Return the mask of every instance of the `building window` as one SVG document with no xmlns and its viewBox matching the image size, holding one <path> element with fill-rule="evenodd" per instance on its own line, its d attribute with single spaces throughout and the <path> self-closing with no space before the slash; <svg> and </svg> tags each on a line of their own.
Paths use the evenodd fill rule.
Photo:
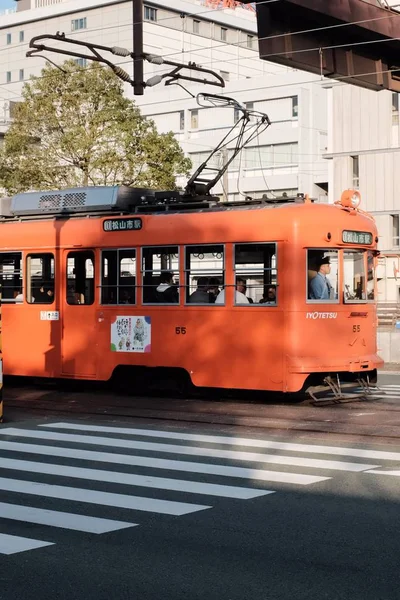
<svg viewBox="0 0 400 600">
<path fill-rule="evenodd" d="M 227 41 L 227 35 L 228 29 L 223 27 L 221 27 L 220 35 L 220 39 L 223 41 Z"/>
<path fill-rule="evenodd" d="M 392 227 L 393 247 L 399 247 L 400 245 L 400 231 L 399 214 L 393 214 L 395 215 L 391 215 L 392 223 Z"/>
<path fill-rule="evenodd" d="M 230 73 L 225 71 L 220 71 L 220 74 L 224 81 L 229 81 L 230 77 Z"/>
<path fill-rule="evenodd" d="M 357 155 L 358 156 L 353 156 L 351 157 L 352 163 L 352 187 L 354 188 L 358 188 L 359 186 L 359 156 Z"/>
<path fill-rule="evenodd" d="M 118 250 L 106 250 L 102 252 L 102 270 L 101 293 L 101 304 L 135 304 L 136 298 L 136 249 L 120 249 Z"/>
<path fill-rule="evenodd" d="M 298 96 L 294 96 L 293 98 L 292 96 L 292 118 L 298 118 Z"/>
<path fill-rule="evenodd" d="M 158 303 L 163 304 L 179 304 L 179 251 L 178 246 L 172 246 L 168 247 L 147 247 L 142 249 L 142 271 L 143 293 L 143 303 L 148 304 Z"/>
<path fill-rule="evenodd" d="M 200 33 L 200 21 L 196 20 L 193 20 L 193 33 L 198 34 Z"/>
<path fill-rule="evenodd" d="M 19 34 L 19 41 L 20 43 L 24 42 L 24 31 L 20 31 Z"/>
<path fill-rule="evenodd" d="M 186 246 L 185 251 L 185 302 L 192 304 L 214 304 L 220 290 L 224 285 L 224 245 Z"/>
<path fill-rule="evenodd" d="M 22 81 L 24 80 L 24 69 L 20 69 L 19 72 L 19 80 Z"/>
<path fill-rule="evenodd" d="M 4 303 L 22 302 L 23 287 L 22 272 L 22 252 L 15 252 L 11 253 L 0 253 L 0 281 L 2 297 L 1 300 Z"/>
<path fill-rule="evenodd" d="M 26 263 L 27 285 L 26 295 L 27 295 L 27 303 L 52 304 L 54 301 L 55 286 L 54 273 L 54 258 L 53 254 L 47 253 L 41 254 L 31 254 L 27 256 Z"/>
<path fill-rule="evenodd" d="M 235 304 L 241 304 L 250 305 L 254 304 L 263 305 L 276 305 L 277 301 L 277 276 L 276 253 L 276 246 L 273 242 L 269 244 L 241 244 L 235 245 L 235 271 L 236 293 Z"/>
<path fill-rule="evenodd" d="M 7 45 L 10 45 L 12 41 L 12 37 L 11 33 L 7 33 L 6 37 L 6 41 Z"/>
<path fill-rule="evenodd" d="M 85 29 L 87 28 L 87 18 L 85 17 L 83 18 L 71 20 L 71 31 L 73 31 Z"/>
<path fill-rule="evenodd" d="M 180 112 L 180 116 L 179 114 L 180 120 L 180 129 L 182 132 L 185 128 L 185 111 L 183 110 L 181 111 Z"/>
<path fill-rule="evenodd" d="M 157 9 L 151 7 L 145 6 L 144 7 L 144 19 L 147 21 L 157 22 Z"/>
<path fill-rule="evenodd" d="M 10 83 L 11 81 L 11 71 L 8 71 L 6 74 L 6 79 L 7 83 Z"/>
<path fill-rule="evenodd" d="M 239 108 L 235 107 L 234 110 L 234 123 L 236 124 L 240 119 L 243 113 L 242 112 Z"/>
<path fill-rule="evenodd" d="M 68 253 L 67 262 L 67 284 L 66 288 L 67 294 L 67 303 L 70 305 L 89 305 L 94 303 L 95 292 L 94 281 L 94 253 L 91 251 L 77 251 Z"/>
<path fill-rule="evenodd" d="M 394 125 L 398 125 L 399 123 L 399 94 L 394 92 L 393 94 L 392 92 L 392 124 Z"/>
<path fill-rule="evenodd" d="M 250 35 L 247 35 L 247 48 L 251 49 L 253 48 L 254 36 Z"/>
<path fill-rule="evenodd" d="M 194 129 L 198 129 L 199 125 L 199 113 L 198 109 L 194 109 L 190 111 L 191 115 L 191 128 Z"/>
<path fill-rule="evenodd" d="M 77 58 L 79 59 L 74 59 L 74 61 L 79 67 L 86 68 L 87 66 L 87 59 L 85 58 Z"/>
</svg>

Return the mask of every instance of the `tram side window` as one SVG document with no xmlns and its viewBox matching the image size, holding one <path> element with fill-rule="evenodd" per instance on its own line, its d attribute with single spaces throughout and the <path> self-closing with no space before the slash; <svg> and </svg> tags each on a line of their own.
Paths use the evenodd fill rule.
<svg viewBox="0 0 400 600">
<path fill-rule="evenodd" d="M 149 304 L 157 303 L 162 304 L 179 304 L 179 250 L 178 246 L 164 246 L 162 247 L 146 247 L 142 249 L 142 271 L 143 293 L 143 304 Z"/>
<path fill-rule="evenodd" d="M 367 255 L 367 296 L 368 300 L 373 301 L 375 300 L 375 264 L 374 253 L 368 250 Z"/>
<path fill-rule="evenodd" d="M 193 304 L 213 304 L 224 285 L 224 245 L 203 245 L 201 246 L 187 246 L 185 249 L 185 302 Z"/>
<path fill-rule="evenodd" d="M 365 254 L 363 251 L 344 251 L 344 303 L 366 302 L 366 297 L 365 282 L 366 284 L 364 258 Z"/>
<path fill-rule="evenodd" d="M 77 251 L 68 253 L 67 260 L 67 303 L 71 305 L 82 304 L 89 305 L 94 303 L 94 253 L 91 251 Z"/>
<path fill-rule="evenodd" d="M 14 252 L 12 253 L 0 253 L 0 280 L 2 296 L 2 302 L 7 303 L 15 303 L 22 302 L 23 296 L 22 262 L 22 252 Z"/>
<path fill-rule="evenodd" d="M 307 297 L 309 302 L 338 302 L 338 251 L 334 250 L 314 249 L 309 249 L 307 259 Z"/>
<path fill-rule="evenodd" d="M 27 303 L 49 304 L 53 303 L 55 290 L 54 281 L 54 258 L 53 254 L 47 253 L 41 254 L 28 254 L 26 261 L 26 280 L 27 282 L 26 291 Z"/>
<path fill-rule="evenodd" d="M 240 304 L 277 305 L 277 266 L 276 243 L 250 243 L 248 244 L 235 244 L 235 279 L 236 283 L 235 304 Z"/>
<path fill-rule="evenodd" d="M 101 304 L 135 304 L 136 300 L 136 249 L 117 249 L 115 250 L 106 250 L 102 252 L 102 271 L 101 294 Z"/>
</svg>

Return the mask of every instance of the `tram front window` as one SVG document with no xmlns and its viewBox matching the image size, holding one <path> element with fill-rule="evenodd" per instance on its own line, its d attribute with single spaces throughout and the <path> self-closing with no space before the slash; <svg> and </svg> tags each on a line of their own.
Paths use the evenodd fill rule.
<svg viewBox="0 0 400 600">
<path fill-rule="evenodd" d="M 307 296 L 309 302 L 338 302 L 338 251 L 328 251 L 321 249 L 308 249 L 307 272 L 308 285 Z"/>
<path fill-rule="evenodd" d="M 364 259 L 365 253 L 362 251 L 346 251 L 344 254 L 344 299 L 345 303 L 362 302 L 366 302 L 366 294 L 365 285 L 366 281 L 365 274 L 365 266 Z"/>
</svg>

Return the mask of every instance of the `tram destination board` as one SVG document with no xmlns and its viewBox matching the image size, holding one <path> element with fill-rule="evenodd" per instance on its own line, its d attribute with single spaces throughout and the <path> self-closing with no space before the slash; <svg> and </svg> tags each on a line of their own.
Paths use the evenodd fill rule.
<svg viewBox="0 0 400 600">
<path fill-rule="evenodd" d="M 345 230 L 342 234 L 342 239 L 343 243 L 356 244 L 368 245 L 372 244 L 373 240 L 373 236 L 371 232 L 353 231 Z"/>
<path fill-rule="evenodd" d="M 106 219 L 103 223 L 103 230 L 106 232 L 124 231 L 131 230 L 138 230 L 142 229 L 142 220 L 139 218 L 130 219 L 122 218 L 113 218 L 111 219 Z"/>
</svg>

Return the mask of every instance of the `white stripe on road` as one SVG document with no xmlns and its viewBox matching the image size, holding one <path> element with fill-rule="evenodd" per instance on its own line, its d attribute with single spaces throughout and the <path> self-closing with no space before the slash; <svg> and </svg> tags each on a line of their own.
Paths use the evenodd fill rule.
<svg viewBox="0 0 400 600">
<path fill-rule="evenodd" d="M 0 489 L 6 491 L 67 500 L 77 501 L 92 504 L 122 508 L 134 510 L 180 516 L 207 509 L 212 507 L 207 506 L 177 502 L 105 492 L 62 486 L 19 480 L 0 478 Z"/>
<path fill-rule="evenodd" d="M 0 435 L 5 435 L 46 440 L 51 440 L 100 446 L 114 447 L 194 456 L 204 456 L 214 458 L 241 461 L 278 464 L 325 469 L 333 469 L 345 471 L 363 471 L 379 465 L 370 465 L 313 459 L 309 459 L 302 457 L 291 457 L 276 455 L 269 455 L 231 450 L 227 450 L 160 443 L 144 442 L 133 440 L 123 440 L 115 438 L 107 438 L 95 436 L 79 435 L 45 431 L 32 431 L 23 429 L 9 428 L 0 431 Z M 307 452 L 309 447 L 296 444 L 287 444 L 301 447 L 303 452 Z M 338 448 L 334 450 L 343 450 Z"/>
<path fill-rule="evenodd" d="M 369 470 L 371 471 L 367 471 L 367 473 L 371 473 L 381 475 L 389 475 L 391 476 L 400 477 L 400 470 L 382 471 L 384 470 Z"/>
<path fill-rule="evenodd" d="M 69 423 L 55 423 L 41 425 L 39 426 L 52 428 L 91 431 L 148 437 L 155 437 L 188 441 L 193 441 L 214 444 L 220 444 L 232 446 L 245 446 L 269 449 L 316 454 L 329 454 L 354 457 L 387 460 L 400 460 L 400 452 L 392 452 L 369 450 L 335 446 L 327 446 L 274 441 L 249 438 L 241 438 L 226 436 L 216 436 L 168 432 L 155 430 L 139 429 L 132 429 L 115 427 L 80 425 Z M 82 436 L 86 440 L 91 438 L 96 439 L 92 436 Z M 1 433 L 5 435 L 8 430 L 4 429 Z M 24 432 L 26 430 L 20 429 L 14 431 Z"/>
<path fill-rule="evenodd" d="M 47 546 L 53 545 L 53 543 L 35 540 L 27 538 L 14 536 L 5 534 L 0 534 L 0 554 L 10 555 L 16 553 L 39 548 Z"/>
<path fill-rule="evenodd" d="M 53 456 L 108 463 L 170 470 L 238 478 L 256 481 L 269 481 L 270 471 L 266 470 L 248 468 L 186 461 L 182 461 L 140 456 L 127 455 L 59 447 L 53 446 L 43 446 L 13 442 L 4 442 L 0 441 L 0 450 L 11 451 L 49 456 Z M 329 477 L 318 478 L 318 481 L 329 479 Z"/>
<path fill-rule="evenodd" d="M 57 464 L 39 463 L 21 460 L 9 459 L 2 457 L 0 461 L 0 468 L 65 477 L 83 479 L 91 481 L 98 481 L 116 484 L 144 487 L 174 491 L 239 499 L 248 499 L 263 496 L 273 492 L 256 489 L 213 484 L 183 480 L 153 477 L 146 475 L 137 475 L 120 472 L 66 466 Z M 302 485 L 306 485 L 310 483 L 307 475 L 272 473 L 277 476 L 275 480 Z"/>
<path fill-rule="evenodd" d="M 137 524 L 94 517 L 70 513 L 49 510 L 20 505 L 16 505 L 5 503 L 0 503 L 0 517 L 5 519 L 14 520 L 55 527 L 96 534 L 101 534 L 128 528 L 138 525 Z"/>
</svg>

